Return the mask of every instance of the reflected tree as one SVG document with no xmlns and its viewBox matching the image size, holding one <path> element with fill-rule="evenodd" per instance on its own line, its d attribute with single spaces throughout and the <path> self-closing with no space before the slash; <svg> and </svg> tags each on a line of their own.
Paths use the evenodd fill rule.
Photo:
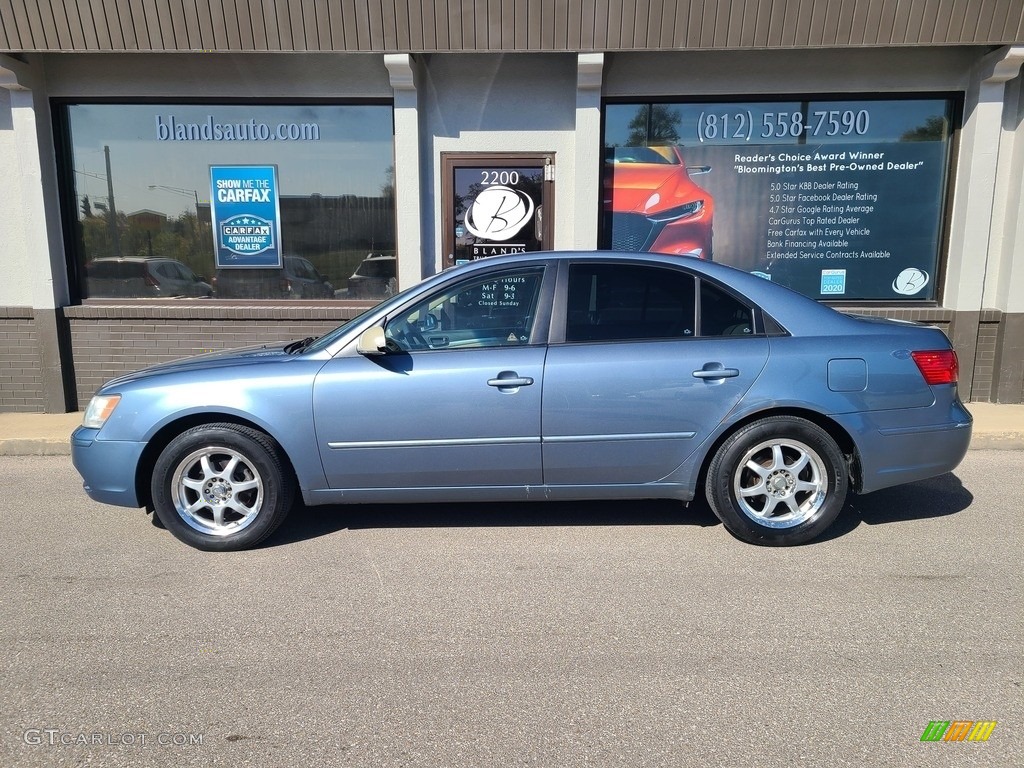
<svg viewBox="0 0 1024 768">
<path fill-rule="evenodd" d="M 680 139 L 679 128 L 681 117 L 680 111 L 664 104 L 650 104 L 639 107 L 636 114 L 628 124 L 629 134 L 627 140 L 627 146 L 646 146 L 672 144 L 677 144 Z"/>
<path fill-rule="evenodd" d="M 901 141 L 910 142 L 933 141 L 941 141 L 948 137 L 948 122 L 944 116 L 938 115 L 934 115 L 927 118 L 926 122 L 922 125 L 903 133 L 900 138 Z"/>
</svg>

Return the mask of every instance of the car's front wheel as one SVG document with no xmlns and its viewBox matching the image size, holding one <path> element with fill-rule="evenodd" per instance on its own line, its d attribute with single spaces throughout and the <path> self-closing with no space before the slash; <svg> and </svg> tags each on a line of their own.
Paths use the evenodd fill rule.
<svg viewBox="0 0 1024 768">
<path fill-rule="evenodd" d="M 710 463 L 706 479 L 706 494 L 713 511 L 732 534 L 750 543 L 777 546 L 797 545 L 812 540 L 825 531 L 837 517 L 845 501 L 849 477 L 847 464 L 839 448 L 829 434 L 812 422 L 798 417 L 776 416 L 753 422 L 734 433 L 721 445 Z"/>
<path fill-rule="evenodd" d="M 163 524 L 175 537 L 198 549 L 224 551 L 239 550 L 253 547 L 271 534 L 287 516 L 294 500 L 294 485 L 290 473 L 282 464 L 278 446 L 266 435 L 254 429 L 229 423 L 219 423 L 194 427 L 177 436 L 163 450 L 155 463 L 151 488 L 155 513 Z"/>
</svg>

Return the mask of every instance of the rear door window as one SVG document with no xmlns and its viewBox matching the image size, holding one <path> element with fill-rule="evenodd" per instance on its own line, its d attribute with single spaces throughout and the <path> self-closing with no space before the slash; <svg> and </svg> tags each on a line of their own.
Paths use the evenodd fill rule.
<svg viewBox="0 0 1024 768">
<path fill-rule="evenodd" d="M 569 271 L 566 342 L 689 338 L 695 334 L 695 280 L 693 276 L 677 270 L 654 266 L 618 264 L 572 264 Z"/>
</svg>

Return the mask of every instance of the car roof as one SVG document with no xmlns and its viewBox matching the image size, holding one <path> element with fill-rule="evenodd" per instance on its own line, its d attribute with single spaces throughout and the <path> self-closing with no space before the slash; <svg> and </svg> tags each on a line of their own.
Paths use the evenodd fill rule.
<svg viewBox="0 0 1024 768">
<path fill-rule="evenodd" d="M 540 260 L 643 263 L 680 267 L 726 285 L 764 309 L 785 327 L 816 327 L 821 333 L 828 333 L 830 329 L 847 332 L 853 319 L 796 291 L 765 278 L 723 264 L 692 257 L 647 252 L 597 251 L 542 251 L 489 257 L 454 267 L 466 275 L 495 266 L 534 263 Z"/>
<path fill-rule="evenodd" d="M 178 260 L 167 257 L 128 256 L 122 257 L 103 257 L 95 259 L 88 263 L 111 262 L 131 262 L 135 263 L 163 261 L 176 261 Z"/>
</svg>

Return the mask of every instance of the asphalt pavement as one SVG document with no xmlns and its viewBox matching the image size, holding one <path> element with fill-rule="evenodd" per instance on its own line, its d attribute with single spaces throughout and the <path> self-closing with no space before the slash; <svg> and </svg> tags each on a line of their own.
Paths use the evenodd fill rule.
<svg viewBox="0 0 1024 768">
<path fill-rule="evenodd" d="M 851 499 L 832 532 L 810 545 L 784 549 L 748 546 L 729 535 L 704 505 L 634 502 L 364 506 L 300 509 L 258 550 L 222 554 L 193 551 L 150 523 L 141 511 L 100 505 L 87 499 L 67 456 L 0 457 L 0 584 L 0 767 L 189 768 L 193 766 L 423 768 L 819 768 L 1024 766 L 1024 572 L 1021 568 L 1024 451 L 973 450 L 952 474 Z M 994 723 L 986 742 L 921 740 L 931 722 Z"/>
<path fill-rule="evenodd" d="M 26 413 L 0 413 L 0 456 L 39 455 L 66 455 L 70 454 L 69 435 L 81 423 L 82 413 L 52 414 Z M 966 406 L 975 418 L 971 449 L 996 449 L 1017 450 L 1024 449 L 1024 405 L 1010 404 L 970 403 Z"/>
</svg>

